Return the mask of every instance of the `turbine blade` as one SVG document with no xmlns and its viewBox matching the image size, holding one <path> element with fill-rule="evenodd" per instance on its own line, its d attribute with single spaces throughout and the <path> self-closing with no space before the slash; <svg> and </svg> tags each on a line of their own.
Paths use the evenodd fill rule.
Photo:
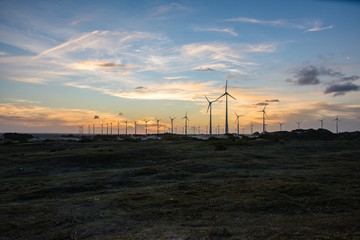
<svg viewBox="0 0 360 240">
<path fill-rule="evenodd" d="M 236 100 L 231 94 L 227 93 L 227 94 L 235 100 Z"/>
<path fill-rule="evenodd" d="M 210 103 L 209 99 L 205 96 L 206 100 Z"/>
<path fill-rule="evenodd" d="M 207 109 L 207 113 L 209 111 L 211 104 L 210 102 Z"/>
<path fill-rule="evenodd" d="M 226 80 L 225 92 L 227 92 L 227 86 L 228 80 Z"/>
<path fill-rule="evenodd" d="M 226 95 L 226 93 L 223 94 L 219 97 L 215 100 L 217 100 Z"/>
</svg>

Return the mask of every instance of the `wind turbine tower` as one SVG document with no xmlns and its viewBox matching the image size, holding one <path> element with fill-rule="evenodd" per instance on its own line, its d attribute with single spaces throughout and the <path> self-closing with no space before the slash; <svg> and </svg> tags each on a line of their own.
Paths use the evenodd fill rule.
<svg viewBox="0 0 360 240">
<path fill-rule="evenodd" d="M 323 129 L 323 123 L 324 119 L 320 119 L 319 121 L 321 122 L 321 129 Z"/>
<path fill-rule="evenodd" d="M 187 111 L 186 114 L 182 119 L 185 119 L 185 129 L 184 132 L 185 130 L 185 135 L 187 135 L 187 123 L 189 120 L 187 116 Z"/>
<path fill-rule="evenodd" d="M 239 135 L 239 117 L 244 115 L 238 115 L 235 111 L 236 119 L 235 124 L 237 121 L 237 135 Z"/>
<path fill-rule="evenodd" d="M 267 116 L 266 111 L 265 110 L 267 105 L 266 103 L 263 109 L 264 110 L 258 111 L 261 112 L 263 113 L 263 134 L 265 134 L 266 130 L 265 116 L 266 118 Z"/>
<path fill-rule="evenodd" d="M 251 136 L 253 133 L 253 126 L 255 126 L 251 123 L 250 125 L 251 129 Z"/>
<path fill-rule="evenodd" d="M 279 123 L 280 129 L 281 132 L 282 130 L 282 125 L 285 123 Z"/>
<path fill-rule="evenodd" d="M 156 117 L 157 125 L 157 134 L 159 134 L 159 125 L 160 119 L 157 119 Z"/>
<path fill-rule="evenodd" d="M 302 122 L 296 122 L 297 124 L 297 129 L 300 129 L 300 123 Z"/>
<path fill-rule="evenodd" d="M 134 121 L 134 132 L 136 136 L 136 125 L 137 121 Z"/>
<path fill-rule="evenodd" d="M 227 82 L 228 82 L 226 79 L 225 93 L 216 99 L 217 100 L 224 96 L 226 97 L 226 109 L 225 124 L 225 134 L 228 134 L 228 96 L 232 97 L 235 101 L 236 99 L 234 97 L 227 92 Z"/>
<path fill-rule="evenodd" d="M 147 135 L 147 122 L 149 121 L 144 119 L 145 123 L 145 135 Z"/>
<path fill-rule="evenodd" d="M 173 134 L 173 121 L 176 117 L 173 118 L 169 116 L 169 117 L 171 120 L 171 134 Z"/>
<path fill-rule="evenodd" d="M 101 125 L 101 135 L 103 135 L 103 122 Z"/>
<path fill-rule="evenodd" d="M 119 138 L 120 133 L 119 135 L 120 131 L 119 133 L 119 122 L 117 122 L 117 130 L 118 134 L 117 134 Z"/>
<path fill-rule="evenodd" d="M 208 102 L 208 104 L 207 113 L 210 109 L 210 116 L 209 131 L 209 135 L 212 135 L 212 103 L 217 101 L 217 99 L 213 101 L 210 101 L 205 95 L 205 97 Z"/>
<path fill-rule="evenodd" d="M 126 126 L 125 131 L 125 135 L 127 135 L 127 125 L 128 121 L 125 121 Z"/>
<path fill-rule="evenodd" d="M 340 121 L 338 117 L 338 116 L 333 120 L 336 121 L 336 134 L 340 133 L 339 132 L 338 123 Z"/>
</svg>

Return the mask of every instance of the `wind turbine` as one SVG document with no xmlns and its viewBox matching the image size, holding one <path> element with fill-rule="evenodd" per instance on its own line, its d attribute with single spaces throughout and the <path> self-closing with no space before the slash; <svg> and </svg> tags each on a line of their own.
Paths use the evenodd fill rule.
<svg viewBox="0 0 360 240">
<path fill-rule="evenodd" d="M 210 101 L 205 95 L 206 100 L 208 101 L 208 105 L 207 112 L 208 112 L 210 108 L 210 118 L 209 131 L 209 135 L 212 135 L 212 103 L 217 101 L 219 99 L 217 99 L 213 101 Z"/>
<path fill-rule="evenodd" d="M 110 135 L 112 135 L 112 122 L 110 122 Z"/>
<path fill-rule="evenodd" d="M 239 117 L 244 115 L 239 115 L 235 112 L 236 117 L 235 124 L 237 121 L 237 133 L 239 136 Z"/>
<path fill-rule="evenodd" d="M 332 121 L 336 121 L 336 134 L 340 133 L 339 132 L 338 123 L 340 121 L 338 117 L 338 116 Z"/>
<path fill-rule="evenodd" d="M 108 122 L 107 124 L 107 136 L 108 134 Z"/>
<path fill-rule="evenodd" d="M 101 135 L 103 135 L 103 122 L 101 125 Z"/>
<path fill-rule="evenodd" d="M 279 121 L 280 131 L 282 131 L 282 125 L 285 123 L 280 123 Z"/>
<path fill-rule="evenodd" d="M 169 116 L 169 117 L 171 120 L 171 134 L 173 134 L 173 121 L 176 117 L 173 118 Z"/>
<path fill-rule="evenodd" d="M 224 96 L 226 97 L 226 109 L 225 124 L 225 134 L 228 134 L 228 96 L 232 97 L 235 101 L 236 99 L 234 97 L 227 92 L 227 82 L 228 82 L 226 79 L 225 93 L 216 99 L 217 100 Z"/>
<path fill-rule="evenodd" d="M 302 122 L 296 122 L 298 127 L 296 128 L 299 129 L 300 129 L 300 123 Z"/>
<path fill-rule="evenodd" d="M 159 125 L 160 119 L 157 119 L 156 117 L 157 125 L 157 134 L 159 134 Z"/>
<path fill-rule="evenodd" d="M 145 123 L 145 135 L 147 135 L 147 122 L 149 121 L 144 119 Z"/>
<path fill-rule="evenodd" d="M 119 135 L 120 131 L 119 133 L 119 122 L 117 122 L 117 130 L 118 134 L 117 134 L 119 138 L 120 133 Z"/>
<path fill-rule="evenodd" d="M 125 121 L 126 127 L 125 131 L 125 135 L 127 135 L 127 125 L 128 121 Z"/>
<path fill-rule="evenodd" d="M 321 129 L 323 129 L 323 123 L 324 119 L 320 119 L 319 121 L 321 122 Z"/>
<path fill-rule="evenodd" d="M 134 130 L 135 134 L 133 135 L 136 135 L 136 125 L 137 121 L 134 121 Z"/>
<path fill-rule="evenodd" d="M 254 124 L 253 126 L 252 121 L 250 125 L 251 129 L 251 136 L 253 133 L 253 128 Z"/>
<path fill-rule="evenodd" d="M 265 109 L 268 104 L 266 102 L 265 105 L 263 109 L 263 110 L 257 112 L 263 112 L 263 134 L 265 134 L 266 128 L 265 117 L 267 117 L 267 115 Z"/>
<path fill-rule="evenodd" d="M 185 128 L 184 132 L 185 130 L 185 135 L 187 135 L 187 121 L 189 121 L 188 117 L 187 116 L 187 111 L 186 114 L 182 119 L 185 119 Z"/>
</svg>

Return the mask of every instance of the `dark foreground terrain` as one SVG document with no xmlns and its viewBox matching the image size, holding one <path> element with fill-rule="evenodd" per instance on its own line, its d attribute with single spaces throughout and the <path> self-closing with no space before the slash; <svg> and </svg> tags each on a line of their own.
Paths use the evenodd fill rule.
<svg viewBox="0 0 360 240">
<path fill-rule="evenodd" d="M 179 138 L 141 141 L 135 140 L 119 141 L 113 140 L 53 141 L 13 143 L 4 141 L 0 145 L 0 239 L 7 239 L 360 239 L 360 140 L 329 140 L 227 139 L 194 140 Z"/>
</svg>

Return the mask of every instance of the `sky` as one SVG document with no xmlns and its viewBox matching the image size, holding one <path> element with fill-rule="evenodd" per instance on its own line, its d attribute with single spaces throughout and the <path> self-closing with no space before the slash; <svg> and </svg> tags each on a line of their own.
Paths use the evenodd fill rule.
<svg viewBox="0 0 360 240">
<path fill-rule="evenodd" d="M 236 132 L 236 112 L 239 116 L 241 132 L 249 133 L 251 123 L 254 131 L 262 131 L 262 110 L 266 103 L 267 131 L 278 131 L 282 122 L 282 129 L 290 131 L 297 128 L 297 122 L 301 122 L 300 129 L 320 128 L 320 119 L 324 119 L 324 128 L 334 132 L 336 128 L 335 118 L 339 116 L 339 131 L 358 131 L 360 126 L 360 4 L 356 1 L 317 0 L 271 1 L 246 0 L 242 1 L 164 1 L 160 0 L 112 1 L 35 1 L 0 0 L 0 132 L 28 132 L 79 133 L 79 126 L 84 125 L 84 132 L 88 133 L 88 126 L 95 126 L 95 132 L 100 133 L 100 126 L 112 123 L 114 132 L 124 133 L 126 120 L 129 134 L 134 132 L 134 121 L 137 121 L 137 133 L 144 133 L 144 120 L 148 121 L 148 133 L 156 132 L 158 118 L 161 132 L 170 128 L 170 116 L 174 118 L 174 132 L 183 133 L 185 113 L 189 118 L 190 134 L 194 128 L 204 133 L 209 126 L 209 115 L 206 96 L 212 101 L 223 94 L 228 80 L 228 91 L 235 99 L 229 98 L 229 132 Z M 224 132 L 225 118 L 225 99 L 212 103 L 213 132 Z"/>
</svg>

